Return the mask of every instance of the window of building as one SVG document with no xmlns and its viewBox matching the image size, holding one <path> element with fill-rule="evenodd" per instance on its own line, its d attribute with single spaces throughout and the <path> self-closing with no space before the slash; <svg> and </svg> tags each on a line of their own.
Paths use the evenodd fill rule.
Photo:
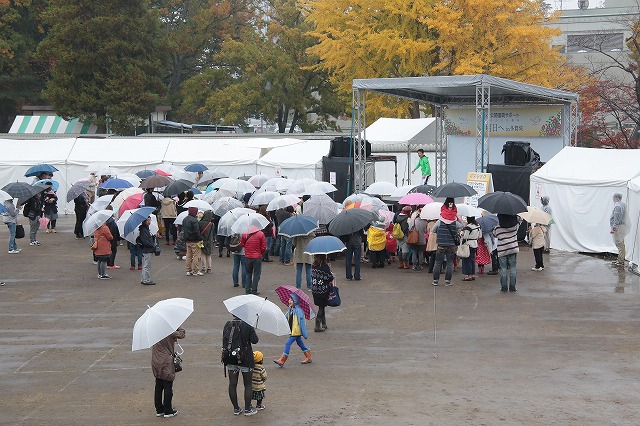
<svg viewBox="0 0 640 426">
<path fill-rule="evenodd" d="M 592 34 L 568 35 L 567 38 L 566 53 L 586 53 L 595 51 L 610 52 L 620 52 L 623 48 L 623 33 L 594 33 Z"/>
</svg>

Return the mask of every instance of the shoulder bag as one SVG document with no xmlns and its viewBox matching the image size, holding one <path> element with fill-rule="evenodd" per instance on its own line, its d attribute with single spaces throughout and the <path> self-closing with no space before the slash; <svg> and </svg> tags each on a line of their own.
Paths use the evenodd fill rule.
<svg viewBox="0 0 640 426">
<path fill-rule="evenodd" d="M 330 288 L 327 302 L 327 306 L 333 307 L 337 307 L 340 306 L 341 302 L 339 291 L 339 289 L 335 284 L 335 280 Z"/>
<path fill-rule="evenodd" d="M 415 221 L 414 224 L 410 230 L 409 230 L 407 238 L 407 243 L 410 244 L 417 244 L 419 240 L 419 232 L 415 227 Z"/>
</svg>

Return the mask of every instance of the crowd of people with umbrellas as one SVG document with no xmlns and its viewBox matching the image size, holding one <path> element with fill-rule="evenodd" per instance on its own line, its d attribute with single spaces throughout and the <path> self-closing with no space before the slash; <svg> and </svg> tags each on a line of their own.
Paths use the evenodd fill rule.
<svg viewBox="0 0 640 426">
<path fill-rule="evenodd" d="M 183 168 L 172 166 L 128 174 L 104 164 L 94 164 L 87 168 L 89 176 L 74 183 L 67 192 L 67 202 L 74 201 L 76 218 L 75 237 L 80 240 L 91 237 L 94 263 L 98 266 L 98 279 L 110 279 L 106 269 L 120 269 L 115 260 L 119 246 L 125 242 L 130 253 L 130 270 L 142 270 L 141 285 L 154 285 L 151 275 L 151 258 L 161 253 L 160 240 L 172 248 L 177 259 L 185 260 L 185 276 L 203 276 L 216 268 L 211 260 L 217 245 L 218 257 L 233 256 L 232 281 L 234 287 L 242 286 L 245 294 L 226 300 L 225 305 L 234 316 L 250 326 L 277 335 L 291 335 L 282 354 L 275 362 L 280 368 L 286 363 L 292 343 L 297 342 L 305 357 L 303 363 L 312 363 L 311 350 L 300 340 L 307 335 L 304 320 L 315 319 L 315 333 L 327 330 L 325 308 L 339 301 L 335 279 L 339 274 L 335 265 L 337 253 L 345 252 L 344 280 L 362 280 L 362 263 L 370 262 L 372 268 L 383 268 L 397 261 L 399 268 L 414 272 L 429 271 L 433 286 L 438 286 L 444 268 L 444 286 L 453 285 L 453 273 L 460 258 L 464 281 L 473 281 L 490 265 L 489 275 L 500 274 L 500 291 L 516 291 L 517 232 L 522 218 L 534 226 L 529 229 L 536 260 L 535 271 L 543 270 L 542 252 L 552 216 L 527 204 L 522 198 L 507 192 L 493 192 L 480 197 L 476 207 L 460 202 L 477 193 L 470 186 L 453 182 L 436 187 L 428 185 L 398 187 L 386 182 L 377 182 L 337 204 L 329 195 L 337 189 L 331 184 L 310 179 L 291 179 L 258 175 L 234 179 L 208 169 L 204 164 L 192 164 Z M 154 373 L 156 377 L 156 413 L 168 417 L 175 415 L 171 402 L 171 383 L 175 377 L 174 342 L 186 334 L 180 326 L 193 310 L 193 301 L 172 298 L 149 309 L 135 325 L 132 350 L 154 347 Z M 11 182 L 0 190 L 1 212 L 10 232 L 8 254 L 19 253 L 18 213 L 21 207 L 29 222 L 30 246 L 41 246 L 36 236 L 39 229 L 56 233 L 58 182 L 54 179 L 55 167 L 41 163 L 29 169 L 24 176 L 34 178 L 33 182 Z M 259 284 L 263 262 L 272 262 L 271 256 L 278 256 L 281 265 L 295 265 L 295 286 L 280 286 L 275 290 L 282 302 L 289 307 L 287 316 L 274 304 L 259 295 Z M 229 376 L 236 384 L 241 373 L 245 386 L 251 386 L 250 373 L 254 360 L 246 358 L 247 369 L 229 369 Z M 235 414 L 254 414 L 245 388 L 245 409 L 239 407 L 233 388 L 230 394 Z M 170 320 L 158 321 L 159 315 Z M 311 298 L 303 290 L 311 290 Z"/>
</svg>

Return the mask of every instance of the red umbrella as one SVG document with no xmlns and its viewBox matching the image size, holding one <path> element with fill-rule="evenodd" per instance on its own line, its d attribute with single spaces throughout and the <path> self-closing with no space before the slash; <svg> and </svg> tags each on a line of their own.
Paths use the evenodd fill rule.
<svg viewBox="0 0 640 426">
<path fill-rule="evenodd" d="M 139 193 L 130 196 L 126 198 L 120 207 L 118 212 L 120 216 L 127 210 L 137 209 L 141 204 L 144 193 Z"/>
<path fill-rule="evenodd" d="M 276 288 L 275 290 L 279 297 L 282 302 L 287 306 L 291 294 L 296 294 L 299 298 L 299 306 L 303 311 L 306 319 L 310 320 L 315 317 L 315 313 L 311 307 L 312 306 L 312 302 L 308 295 L 306 294 L 300 289 L 290 285 L 283 285 Z"/>
<path fill-rule="evenodd" d="M 165 177 L 169 176 L 173 176 L 171 174 L 163 170 L 159 169 L 155 169 L 154 172 L 161 176 L 165 176 Z"/>
</svg>

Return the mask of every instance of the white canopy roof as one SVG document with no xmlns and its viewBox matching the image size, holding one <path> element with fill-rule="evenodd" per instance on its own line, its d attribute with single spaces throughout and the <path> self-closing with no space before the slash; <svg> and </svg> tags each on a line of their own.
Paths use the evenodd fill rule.
<svg viewBox="0 0 640 426">
<path fill-rule="evenodd" d="M 531 177 L 539 182 L 550 182 L 571 185 L 610 186 L 625 186 L 630 179 L 640 175 L 640 150 L 597 149 L 576 147 L 565 147 Z"/>
<path fill-rule="evenodd" d="M 413 150 L 426 145 L 435 143 L 436 129 L 436 118 L 429 118 L 411 119 L 381 118 L 366 128 L 362 135 L 372 146 L 372 151 L 377 152 L 403 152 L 409 150 Z"/>
</svg>

